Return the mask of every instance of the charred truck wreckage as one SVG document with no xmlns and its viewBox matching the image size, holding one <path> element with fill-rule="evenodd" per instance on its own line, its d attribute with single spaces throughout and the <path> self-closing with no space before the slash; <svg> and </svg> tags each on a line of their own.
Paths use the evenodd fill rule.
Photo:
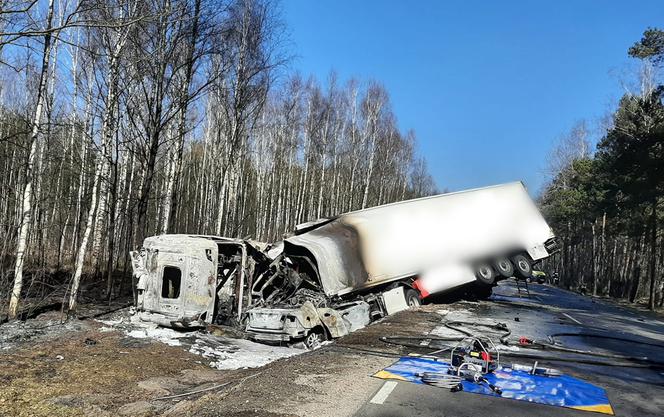
<svg viewBox="0 0 664 417">
<path fill-rule="evenodd" d="M 462 287 L 480 297 L 488 297 L 498 280 L 510 277 L 525 278 L 531 275 L 533 265 L 552 254 L 555 249 L 554 235 L 521 183 L 517 182 L 466 191 L 444 194 L 370 208 L 298 225 L 290 236 L 272 245 L 248 240 L 202 235 L 163 235 L 146 238 L 141 250 L 131 252 L 137 291 L 137 309 L 140 319 L 175 328 L 195 328 L 215 323 L 242 327 L 251 339 L 269 342 L 290 342 L 303 341 L 310 346 L 328 338 L 341 337 L 381 317 L 419 304 L 424 297 Z"/>
</svg>

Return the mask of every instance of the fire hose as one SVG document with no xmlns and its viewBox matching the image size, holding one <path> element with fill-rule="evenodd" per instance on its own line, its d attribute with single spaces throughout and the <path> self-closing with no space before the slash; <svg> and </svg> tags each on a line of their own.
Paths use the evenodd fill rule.
<svg viewBox="0 0 664 417">
<path fill-rule="evenodd" d="M 536 341 L 522 337 L 516 342 L 508 339 L 512 332 L 505 323 L 491 323 L 452 321 L 444 322 L 445 327 L 458 332 L 464 336 L 433 337 L 385 336 L 378 338 L 385 343 L 413 348 L 428 349 L 437 349 L 433 354 L 449 350 L 455 347 L 444 342 L 459 341 L 466 337 L 474 336 L 477 332 L 470 331 L 466 326 L 481 327 L 495 330 L 501 333 L 497 338 L 504 346 L 518 346 L 534 350 L 554 351 L 574 355 L 578 355 L 582 357 L 566 356 L 555 356 L 526 352 L 503 351 L 504 356 L 544 360 L 559 362 L 571 362 L 595 365 L 627 367 L 664 368 L 664 362 L 643 356 L 631 356 L 571 348 L 555 344 L 555 337 L 568 336 L 604 338 L 651 346 L 664 347 L 664 346 L 621 337 L 581 332 L 577 333 L 558 333 L 549 335 L 550 342 Z"/>
</svg>

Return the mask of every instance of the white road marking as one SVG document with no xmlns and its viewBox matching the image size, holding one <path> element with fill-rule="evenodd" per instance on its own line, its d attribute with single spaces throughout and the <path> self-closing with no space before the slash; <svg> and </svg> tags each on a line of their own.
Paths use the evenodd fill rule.
<svg viewBox="0 0 664 417">
<path fill-rule="evenodd" d="M 564 317 L 565 316 L 576 323 L 581 325 L 582 323 L 568 314 L 567 313 L 563 313 Z"/>
<path fill-rule="evenodd" d="M 370 403 L 375 404 L 383 404 L 384 402 L 397 385 L 397 382 L 393 381 L 386 381 L 379 391 L 375 395 L 370 401 Z"/>
</svg>

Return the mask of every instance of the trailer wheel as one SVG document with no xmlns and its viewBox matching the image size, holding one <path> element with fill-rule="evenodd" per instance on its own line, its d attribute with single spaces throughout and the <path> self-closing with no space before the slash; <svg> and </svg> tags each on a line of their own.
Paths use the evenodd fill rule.
<svg viewBox="0 0 664 417">
<path fill-rule="evenodd" d="M 512 258 L 515 269 L 516 275 L 524 279 L 530 278 L 532 274 L 532 266 L 529 259 L 523 255 L 518 255 Z"/>
<path fill-rule="evenodd" d="M 310 331 L 308 335 L 305 337 L 304 342 L 305 346 L 309 349 L 312 349 L 318 346 L 323 342 L 327 340 L 325 332 L 322 328 L 316 327 Z"/>
<path fill-rule="evenodd" d="M 479 264 L 476 269 L 476 277 L 478 281 L 484 284 L 488 285 L 492 285 L 495 280 L 495 273 L 493 269 L 490 264 L 486 263 L 482 264 Z"/>
<path fill-rule="evenodd" d="M 514 273 L 514 267 L 511 261 L 507 258 L 498 258 L 494 263 L 495 268 L 499 275 L 505 278 L 513 277 Z"/>
<path fill-rule="evenodd" d="M 409 307 L 417 307 L 421 305 L 422 304 L 421 299 L 417 291 L 411 288 L 407 288 L 409 289 L 406 289 L 404 294 L 406 302 Z"/>
</svg>

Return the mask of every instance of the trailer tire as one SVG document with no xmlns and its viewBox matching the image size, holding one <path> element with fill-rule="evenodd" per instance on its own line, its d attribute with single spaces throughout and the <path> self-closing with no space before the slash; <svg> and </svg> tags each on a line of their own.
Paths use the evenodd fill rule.
<svg viewBox="0 0 664 417">
<path fill-rule="evenodd" d="M 518 277 L 525 279 L 530 278 L 532 274 L 532 266 L 530 260 L 524 255 L 520 254 L 512 258 L 512 261 L 515 268 L 515 272 Z"/>
<path fill-rule="evenodd" d="M 497 273 L 504 278 L 508 278 L 513 276 L 515 268 L 511 261 L 507 257 L 503 258 L 499 258 L 494 262 L 494 266 Z"/>
<path fill-rule="evenodd" d="M 481 283 L 487 285 L 491 285 L 494 283 L 496 274 L 492 267 L 489 263 L 482 263 L 477 266 L 475 271 L 476 279 Z"/>
<path fill-rule="evenodd" d="M 421 306 L 422 303 L 421 298 L 417 291 L 411 288 L 409 288 L 405 290 L 404 294 L 406 302 L 406 304 L 410 307 L 416 307 Z"/>
</svg>

